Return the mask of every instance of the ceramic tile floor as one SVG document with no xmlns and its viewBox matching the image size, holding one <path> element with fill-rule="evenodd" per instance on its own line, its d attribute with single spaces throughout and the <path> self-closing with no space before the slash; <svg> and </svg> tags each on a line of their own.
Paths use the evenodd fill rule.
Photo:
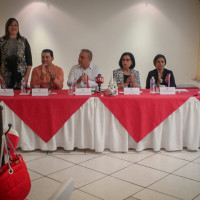
<svg viewBox="0 0 200 200">
<path fill-rule="evenodd" d="M 32 187 L 27 199 L 30 200 L 47 200 L 54 192 L 64 180 L 70 177 L 74 177 L 75 181 L 75 186 L 70 200 L 158 200 L 200 200 L 200 150 L 193 152 L 187 150 L 172 152 L 166 152 L 164 149 L 159 152 L 154 152 L 151 150 L 145 150 L 141 152 L 136 152 L 132 149 L 127 153 L 115 153 L 108 151 L 101 153 L 96 153 L 90 150 L 82 150 L 66 151 L 61 148 L 54 152 L 44 152 L 40 151 L 26 152 L 19 151 L 23 156 L 30 174 L 32 183 Z"/>
</svg>

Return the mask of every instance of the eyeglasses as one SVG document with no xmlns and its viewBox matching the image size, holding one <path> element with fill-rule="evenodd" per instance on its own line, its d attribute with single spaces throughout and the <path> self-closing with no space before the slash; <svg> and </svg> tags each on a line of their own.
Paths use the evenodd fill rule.
<svg viewBox="0 0 200 200">
<path fill-rule="evenodd" d="M 132 59 L 122 59 L 122 61 L 127 61 L 127 62 L 131 60 Z"/>
</svg>

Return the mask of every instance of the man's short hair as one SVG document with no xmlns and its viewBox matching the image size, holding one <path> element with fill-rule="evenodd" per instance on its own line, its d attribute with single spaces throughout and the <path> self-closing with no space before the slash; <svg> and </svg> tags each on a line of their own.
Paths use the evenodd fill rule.
<svg viewBox="0 0 200 200">
<path fill-rule="evenodd" d="M 91 51 L 88 49 L 82 49 L 81 52 L 86 52 L 88 55 L 88 57 L 91 61 L 93 56 L 93 55 Z"/>
<path fill-rule="evenodd" d="M 54 57 L 53 52 L 51 49 L 45 49 L 41 52 L 44 53 L 50 53 L 50 56 L 53 57 Z"/>
</svg>

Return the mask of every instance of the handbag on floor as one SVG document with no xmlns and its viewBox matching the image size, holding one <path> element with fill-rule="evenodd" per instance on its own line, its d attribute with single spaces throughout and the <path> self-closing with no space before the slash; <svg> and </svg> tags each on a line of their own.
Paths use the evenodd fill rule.
<svg viewBox="0 0 200 200">
<path fill-rule="evenodd" d="M 8 137 L 4 134 L 2 136 L 1 154 L 0 159 L 0 199 L 3 200 L 24 200 L 27 196 L 29 192 L 31 187 L 31 183 L 29 174 L 25 163 L 23 159 L 22 155 L 16 153 L 16 152 L 13 146 Z M 5 157 L 6 155 L 7 157 L 7 161 L 9 161 L 2 166 L 1 167 L 2 163 L 3 153 Z M 15 153 L 12 155 L 9 154 L 9 151 L 7 142 L 9 143 L 9 147 L 13 149 Z"/>
</svg>

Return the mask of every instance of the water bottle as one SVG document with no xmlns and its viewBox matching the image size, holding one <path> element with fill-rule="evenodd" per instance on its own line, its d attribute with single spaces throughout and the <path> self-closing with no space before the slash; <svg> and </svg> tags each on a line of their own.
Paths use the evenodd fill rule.
<svg viewBox="0 0 200 200">
<path fill-rule="evenodd" d="M 150 93 L 155 93 L 156 92 L 155 89 L 155 78 L 152 76 L 150 80 Z"/>
<path fill-rule="evenodd" d="M 21 83 L 21 94 L 26 94 L 26 82 L 24 78 L 22 78 Z"/>
</svg>

